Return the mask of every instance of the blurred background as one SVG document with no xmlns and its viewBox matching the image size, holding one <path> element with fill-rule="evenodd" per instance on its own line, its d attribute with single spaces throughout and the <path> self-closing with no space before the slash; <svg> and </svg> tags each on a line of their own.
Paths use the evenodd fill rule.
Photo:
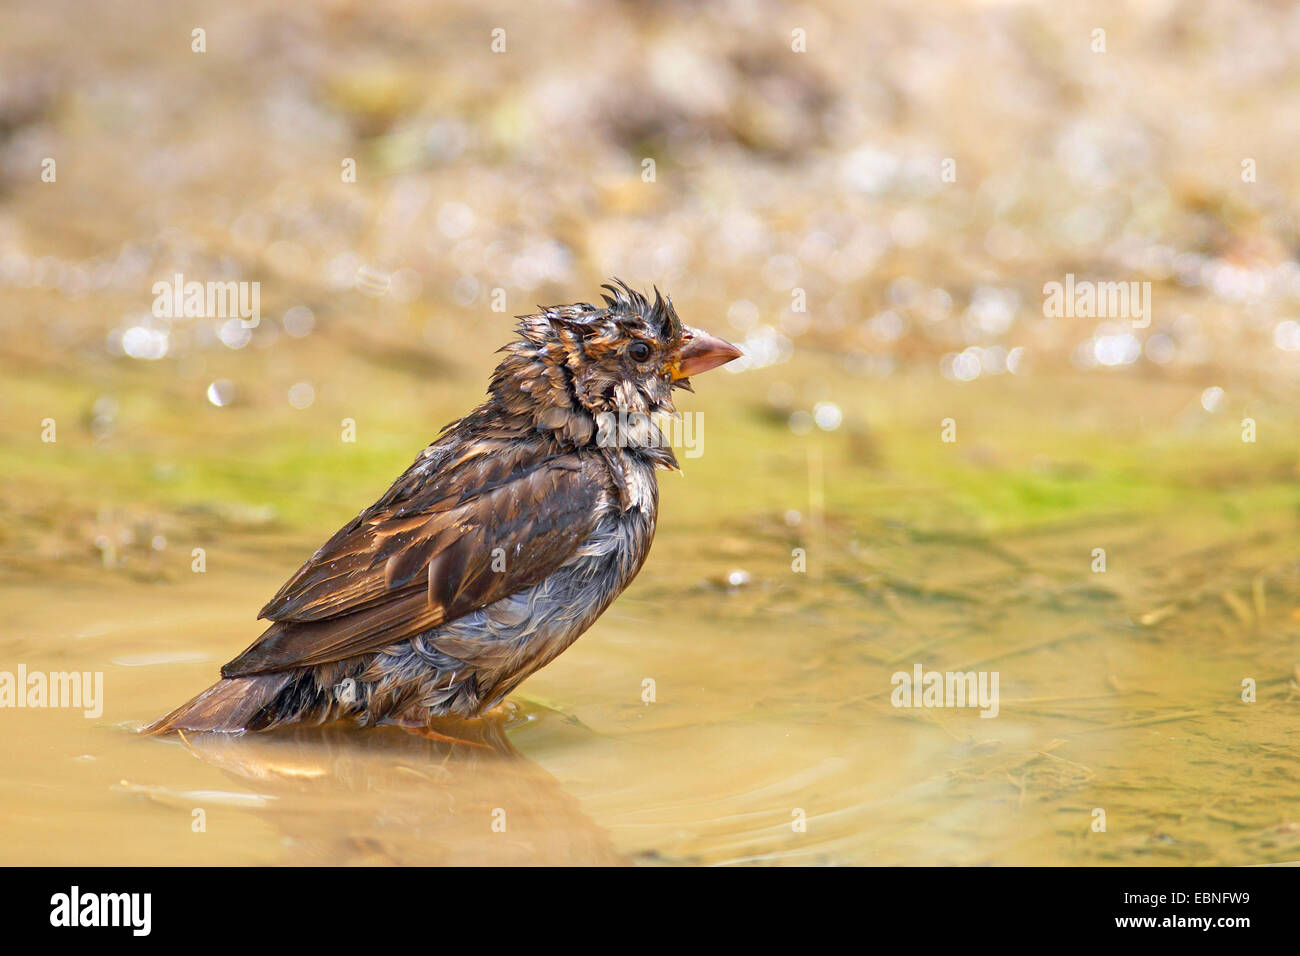
<svg viewBox="0 0 1300 956">
<path fill-rule="evenodd" d="M 1300 351 L 1300 164 L 1300 9 L 1286 2 L 972 3 L 562 3 L 541 8 L 492 2 L 46 3 L 0 6 L 0 666 L 105 672 L 105 713 L 3 711 L 0 859 L 28 863 L 458 862 L 1239 864 L 1298 859 Z M 702 455 L 664 479 L 659 539 L 639 580 L 578 644 L 521 688 L 519 725 L 470 759 L 384 732 L 224 743 L 219 752 L 125 733 L 198 691 L 259 632 L 255 612 L 323 539 L 375 498 L 444 424 L 478 403 L 516 313 L 594 297 L 612 275 L 671 294 L 684 320 L 741 344 L 746 358 L 699 380 L 678 408 L 702 414 Z M 1000 672 L 1001 713 L 891 708 L 891 673 L 924 668 Z M 260 282 L 261 320 L 155 317 L 154 282 L 185 280 Z M 1044 315 L 1044 283 L 1085 280 L 1151 283 L 1150 321 Z M 488 830 L 489 812 L 504 806 L 522 822 L 509 836 Z M 191 830 L 193 808 L 208 808 L 207 832 Z"/>
</svg>

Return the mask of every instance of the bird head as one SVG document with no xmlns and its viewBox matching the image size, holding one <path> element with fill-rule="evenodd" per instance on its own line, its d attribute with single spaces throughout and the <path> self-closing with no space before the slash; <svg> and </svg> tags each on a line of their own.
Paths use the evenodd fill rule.
<svg viewBox="0 0 1300 956">
<path fill-rule="evenodd" d="M 612 415 L 624 425 L 630 421 L 640 428 L 651 429 L 650 415 L 675 412 L 671 392 L 677 388 L 691 389 L 690 376 L 715 368 L 742 355 L 739 349 L 721 339 L 682 324 L 670 300 L 655 292 L 653 301 L 617 280 L 604 287 L 604 308 L 587 303 L 542 308 L 538 313 L 519 317 L 519 339 L 501 349 L 506 353 L 493 378 L 492 393 L 509 412 L 531 416 L 537 427 L 580 445 L 593 442 Z M 634 432 L 619 436 L 618 444 L 643 445 Z M 656 434 L 643 436 L 649 445 L 661 437 Z"/>
</svg>

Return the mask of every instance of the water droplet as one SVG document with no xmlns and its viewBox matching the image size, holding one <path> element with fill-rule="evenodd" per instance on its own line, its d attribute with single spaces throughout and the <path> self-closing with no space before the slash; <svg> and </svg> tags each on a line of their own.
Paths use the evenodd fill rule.
<svg viewBox="0 0 1300 956">
<path fill-rule="evenodd" d="M 838 428 L 842 422 L 842 413 L 838 405 L 830 402 L 818 402 L 813 408 L 813 419 L 818 427 L 826 431 L 832 431 Z"/>
<path fill-rule="evenodd" d="M 303 382 L 294 384 L 288 391 L 288 400 L 291 406 L 297 409 L 304 409 L 309 407 L 313 404 L 315 397 L 314 388 L 308 383 Z"/>
<path fill-rule="evenodd" d="M 734 569 L 727 574 L 727 581 L 729 586 L 735 588 L 742 587 L 750 582 L 751 577 L 748 572 L 741 569 Z"/>
<path fill-rule="evenodd" d="M 286 333 L 292 337 L 299 338 L 307 336 L 314 330 L 315 322 L 314 314 L 310 308 L 301 305 L 290 308 L 283 317 L 283 326 Z"/>
<path fill-rule="evenodd" d="M 363 265 L 356 271 L 355 284 L 356 289 L 363 294 L 374 297 L 381 297 L 387 295 L 391 286 L 392 278 L 390 274 L 368 265 Z"/>
<path fill-rule="evenodd" d="M 164 330 L 149 328 L 142 326 L 134 326 L 125 330 L 122 335 L 121 346 L 126 355 L 136 359 L 153 361 L 164 358 L 168 350 L 168 333 Z"/>
<path fill-rule="evenodd" d="M 807 411 L 797 410 L 790 415 L 788 424 L 791 431 L 797 434 L 807 434 L 812 430 L 814 423 L 812 416 Z"/>
<path fill-rule="evenodd" d="M 233 350 L 238 350 L 246 347 L 251 339 L 252 332 L 250 328 L 244 325 L 243 320 L 235 318 L 225 322 L 219 327 L 218 337 L 224 345 Z"/>
<path fill-rule="evenodd" d="M 234 399 L 236 390 L 234 385 L 230 380 L 215 380 L 209 384 L 206 394 L 209 402 L 214 406 L 221 407 L 229 405 Z"/>
</svg>

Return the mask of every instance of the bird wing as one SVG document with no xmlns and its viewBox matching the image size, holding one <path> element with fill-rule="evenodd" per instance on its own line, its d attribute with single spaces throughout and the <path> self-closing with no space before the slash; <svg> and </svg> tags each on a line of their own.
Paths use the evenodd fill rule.
<svg viewBox="0 0 1300 956">
<path fill-rule="evenodd" d="M 221 670 L 229 678 L 330 662 L 376 650 L 455 619 L 541 581 L 566 561 L 594 529 L 605 490 L 594 460 L 561 454 L 524 469 L 508 455 L 482 455 L 452 463 L 445 473 L 431 480 L 415 473 L 419 462 L 378 502 L 342 529 L 307 562 L 267 605 L 260 615 L 275 622 L 251 646 Z"/>
</svg>

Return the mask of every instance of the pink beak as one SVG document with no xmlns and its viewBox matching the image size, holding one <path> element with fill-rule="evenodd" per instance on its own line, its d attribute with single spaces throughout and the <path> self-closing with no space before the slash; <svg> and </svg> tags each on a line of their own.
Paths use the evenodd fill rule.
<svg viewBox="0 0 1300 956">
<path fill-rule="evenodd" d="M 674 381 L 713 369 L 743 355 L 740 349 L 722 339 L 699 330 L 687 328 L 685 345 L 679 350 L 677 364 L 672 375 Z"/>
</svg>

